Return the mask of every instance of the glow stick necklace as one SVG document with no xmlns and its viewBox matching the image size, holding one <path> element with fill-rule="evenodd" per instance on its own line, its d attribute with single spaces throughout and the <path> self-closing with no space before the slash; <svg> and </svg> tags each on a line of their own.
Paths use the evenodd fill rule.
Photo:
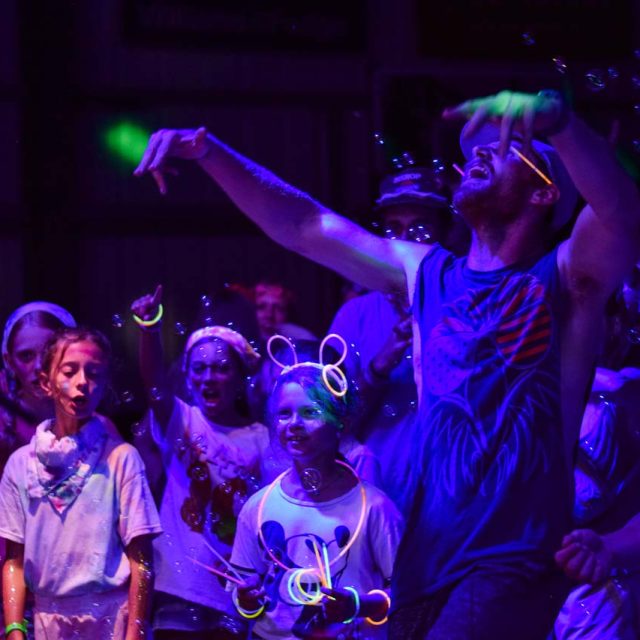
<svg viewBox="0 0 640 640">
<path fill-rule="evenodd" d="M 366 492 L 362 482 L 354 470 L 348 464 L 336 459 L 336 463 L 346 468 L 355 476 L 360 488 L 362 504 L 359 519 L 353 535 L 348 542 L 333 559 L 329 562 L 327 547 L 323 545 L 324 568 L 318 552 L 316 556 L 318 564 L 318 572 L 321 577 L 321 581 L 326 583 L 331 589 L 330 567 L 348 552 L 360 534 L 363 526 L 366 513 Z M 293 468 L 289 468 L 278 476 L 267 489 L 262 497 L 258 507 L 257 522 L 259 539 L 272 561 L 285 571 L 291 571 L 294 567 L 288 567 L 275 556 L 267 544 L 262 529 L 264 507 L 269 496 L 273 490 Z M 303 573 L 316 572 L 316 568 L 303 568 L 293 572 L 299 574 L 295 580 L 299 581 Z"/>
</svg>

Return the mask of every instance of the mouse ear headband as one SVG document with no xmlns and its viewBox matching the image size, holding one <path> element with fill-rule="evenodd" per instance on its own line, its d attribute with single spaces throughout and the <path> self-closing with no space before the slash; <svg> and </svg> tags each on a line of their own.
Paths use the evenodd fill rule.
<svg viewBox="0 0 640 640">
<path fill-rule="evenodd" d="M 339 367 L 345 361 L 347 353 L 347 345 L 345 341 L 340 335 L 333 333 L 326 336 L 322 341 L 319 347 L 319 362 L 299 362 L 294 344 L 287 337 L 277 334 L 270 337 L 267 343 L 267 351 L 272 361 L 282 369 L 281 375 L 298 367 L 309 366 L 321 370 L 324 384 L 333 395 L 340 398 L 346 395 L 348 388 L 348 382 L 346 376 Z M 293 364 L 288 365 L 280 361 L 273 353 L 273 343 L 279 340 L 287 345 L 292 356 Z M 337 341 L 341 346 L 342 354 L 336 362 L 330 363 L 324 363 L 326 345 L 332 340 Z"/>
</svg>

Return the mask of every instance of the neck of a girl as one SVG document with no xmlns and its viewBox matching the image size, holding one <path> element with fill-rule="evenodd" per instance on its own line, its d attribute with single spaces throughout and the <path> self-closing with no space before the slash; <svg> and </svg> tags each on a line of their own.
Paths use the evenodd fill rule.
<svg viewBox="0 0 640 640">
<path fill-rule="evenodd" d="M 89 416 L 80 418 L 67 414 L 56 406 L 54 422 L 52 431 L 58 440 L 63 437 L 77 434 L 85 424 L 91 420 L 93 416 Z"/>
</svg>

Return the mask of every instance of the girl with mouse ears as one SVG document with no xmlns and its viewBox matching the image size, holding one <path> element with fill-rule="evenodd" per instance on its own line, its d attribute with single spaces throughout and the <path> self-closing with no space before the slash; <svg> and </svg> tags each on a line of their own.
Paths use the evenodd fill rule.
<svg viewBox="0 0 640 640">
<path fill-rule="evenodd" d="M 241 511 L 230 564 L 227 571 L 235 605 L 240 615 L 252 622 L 255 637 L 267 640 L 302 638 L 384 638 L 391 601 L 389 594 L 390 577 L 402 529 L 401 515 L 385 494 L 361 478 L 339 453 L 340 438 L 353 405 L 346 378 L 336 364 L 322 364 L 323 347 L 332 336 L 327 336 L 320 347 L 320 362 L 303 362 L 284 367 L 276 382 L 268 404 L 268 413 L 282 447 L 290 457 L 290 466 L 269 485 L 251 497 Z"/>
</svg>

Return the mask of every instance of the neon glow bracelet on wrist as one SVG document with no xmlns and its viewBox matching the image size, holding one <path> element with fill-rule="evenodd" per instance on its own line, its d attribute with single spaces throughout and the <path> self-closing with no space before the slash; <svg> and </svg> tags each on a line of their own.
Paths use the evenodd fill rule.
<svg viewBox="0 0 640 640">
<path fill-rule="evenodd" d="M 16 622 L 9 624 L 5 627 L 5 635 L 8 636 L 12 631 L 17 630 L 21 631 L 26 638 L 28 633 L 27 624 L 27 620 L 23 618 L 22 622 Z"/>
<path fill-rule="evenodd" d="M 240 605 L 237 592 L 237 589 L 234 589 L 232 595 L 232 599 L 235 606 L 239 614 L 246 619 L 254 619 L 260 616 L 264 612 L 266 604 L 264 604 L 257 609 L 253 611 L 249 611 L 245 609 Z"/>
<path fill-rule="evenodd" d="M 141 318 L 137 315 L 133 313 L 133 319 L 140 327 L 145 328 L 150 328 L 158 324 L 161 320 L 163 316 L 164 309 L 162 304 L 158 304 L 158 310 L 154 318 L 149 320 L 145 320 Z"/>
<path fill-rule="evenodd" d="M 342 622 L 346 625 L 352 623 L 354 619 L 358 617 L 360 610 L 360 597 L 358 591 L 354 587 L 350 586 L 345 586 L 344 589 L 350 591 L 353 597 L 355 610 L 351 617 Z"/>
<path fill-rule="evenodd" d="M 381 594 L 385 598 L 387 605 L 387 610 L 383 619 L 376 621 L 369 617 L 365 618 L 367 622 L 375 626 L 384 625 L 388 620 L 388 615 L 391 605 L 391 599 L 387 592 L 383 590 L 379 589 L 372 589 L 367 595 L 377 594 Z"/>
</svg>

